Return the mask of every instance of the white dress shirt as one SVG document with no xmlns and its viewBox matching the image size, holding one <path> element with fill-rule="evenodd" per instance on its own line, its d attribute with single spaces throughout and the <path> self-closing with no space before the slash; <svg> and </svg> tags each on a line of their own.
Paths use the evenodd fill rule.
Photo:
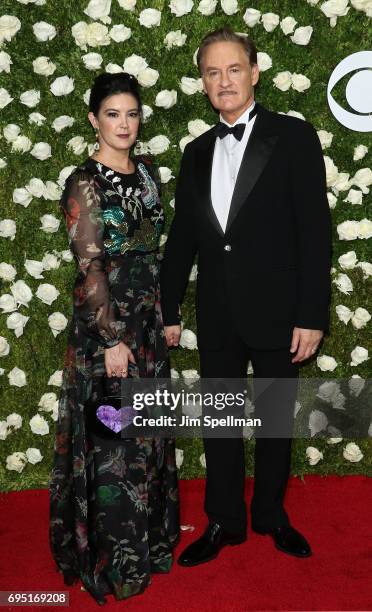
<svg viewBox="0 0 372 612">
<path fill-rule="evenodd" d="M 250 111 L 255 107 L 255 100 L 250 107 L 231 125 L 220 116 L 220 121 L 231 127 L 239 123 L 245 123 L 246 125 L 243 136 L 241 141 L 237 140 L 233 134 L 228 134 L 222 139 L 216 138 L 212 165 L 211 186 L 211 197 L 213 207 L 221 227 L 225 231 L 235 184 L 245 149 L 257 115 L 255 115 L 248 123 L 248 118 Z"/>
</svg>

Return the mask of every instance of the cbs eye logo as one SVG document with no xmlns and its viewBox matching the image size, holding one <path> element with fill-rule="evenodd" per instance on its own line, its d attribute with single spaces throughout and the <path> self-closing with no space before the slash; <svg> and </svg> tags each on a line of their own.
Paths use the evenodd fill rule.
<svg viewBox="0 0 372 612">
<path fill-rule="evenodd" d="M 328 82 L 327 93 L 328 104 L 332 113 L 339 122 L 346 127 L 352 130 L 362 132 L 372 132 L 372 51 L 362 51 L 351 54 L 340 62 L 333 71 Z M 350 78 L 346 86 L 345 94 L 348 104 L 358 113 L 364 114 L 355 114 L 345 109 L 337 103 L 331 94 L 334 87 L 342 77 L 355 70 L 358 70 Z"/>
</svg>

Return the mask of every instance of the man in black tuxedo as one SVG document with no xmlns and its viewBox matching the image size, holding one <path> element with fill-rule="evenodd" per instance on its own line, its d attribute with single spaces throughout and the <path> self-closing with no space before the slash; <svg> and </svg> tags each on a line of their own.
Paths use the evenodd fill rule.
<svg viewBox="0 0 372 612">
<path fill-rule="evenodd" d="M 256 48 L 253 42 L 226 27 L 206 36 L 199 47 L 198 62 L 204 89 L 213 107 L 220 112 L 220 123 L 186 145 L 177 182 L 174 217 L 167 240 L 161 274 L 162 310 L 168 346 L 177 346 L 180 338 L 180 309 L 194 255 L 198 252 L 197 301 L 197 334 L 202 378 L 245 378 L 250 359 L 256 379 L 289 379 L 297 381 L 300 362 L 314 355 L 329 323 L 331 249 L 331 226 L 322 149 L 315 128 L 307 121 L 270 111 L 254 100 L 254 89 L 259 77 Z M 186 548 L 178 560 L 181 565 L 192 566 L 215 558 L 223 546 L 242 543 L 246 538 L 247 517 L 244 495 L 244 448 L 242 438 L 205 438 L 204 442 L 207 470 L 205 508 L 209 523 L 204 535 Z M 270 534 L 279 550 L 300 557 L 308 557 L 312 551 L 305 538 L 291 526 L 283 501 L 290 469 L 291 437 L 256 437 L 254 492 L 251 505 L 252 530 L 262 534 Z M 293 411 L 295 397 L 289 384 L 287 395 L 271 393 L 271 409 L 287 415 Z"/>
</svg>

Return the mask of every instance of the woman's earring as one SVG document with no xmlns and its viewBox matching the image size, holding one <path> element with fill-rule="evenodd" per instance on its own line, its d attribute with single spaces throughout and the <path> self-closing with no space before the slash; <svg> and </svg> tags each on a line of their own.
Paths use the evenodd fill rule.
<svg viewBox="0 0 372 612">
<path fill-rule="evenodd" d="M 94 151 L 98 151 L 100 148 L 98 137 L 99 130 L 97 128 L 96 133 L 96 141 L 93 148 L 94 148 Z"/>
</svg>

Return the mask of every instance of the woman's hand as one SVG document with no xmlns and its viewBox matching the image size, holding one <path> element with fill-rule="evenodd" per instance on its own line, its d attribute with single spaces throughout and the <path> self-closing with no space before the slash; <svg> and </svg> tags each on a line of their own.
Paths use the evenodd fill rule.
<svg viewBox="0 0 372 612">
<path fill-rule="evenodd" d="M 133 355 L 128 346 L 125 343 L 121 342 L 120 343 L 112 347 L 105 349 L 104 355 L 106 372 L 108 377 L 128 377 L 128 363 L 129 361 L 134 364 L 136 363 Z"/>
<path fill-rule="evenodd" d="M 179 325 L 173 325 L 169 326 L 164 326 L 164 331 L 167 344 L 168 347 L 177 346 L 178 346 L 181 334 L 181 326 Z"/>
</svg>

